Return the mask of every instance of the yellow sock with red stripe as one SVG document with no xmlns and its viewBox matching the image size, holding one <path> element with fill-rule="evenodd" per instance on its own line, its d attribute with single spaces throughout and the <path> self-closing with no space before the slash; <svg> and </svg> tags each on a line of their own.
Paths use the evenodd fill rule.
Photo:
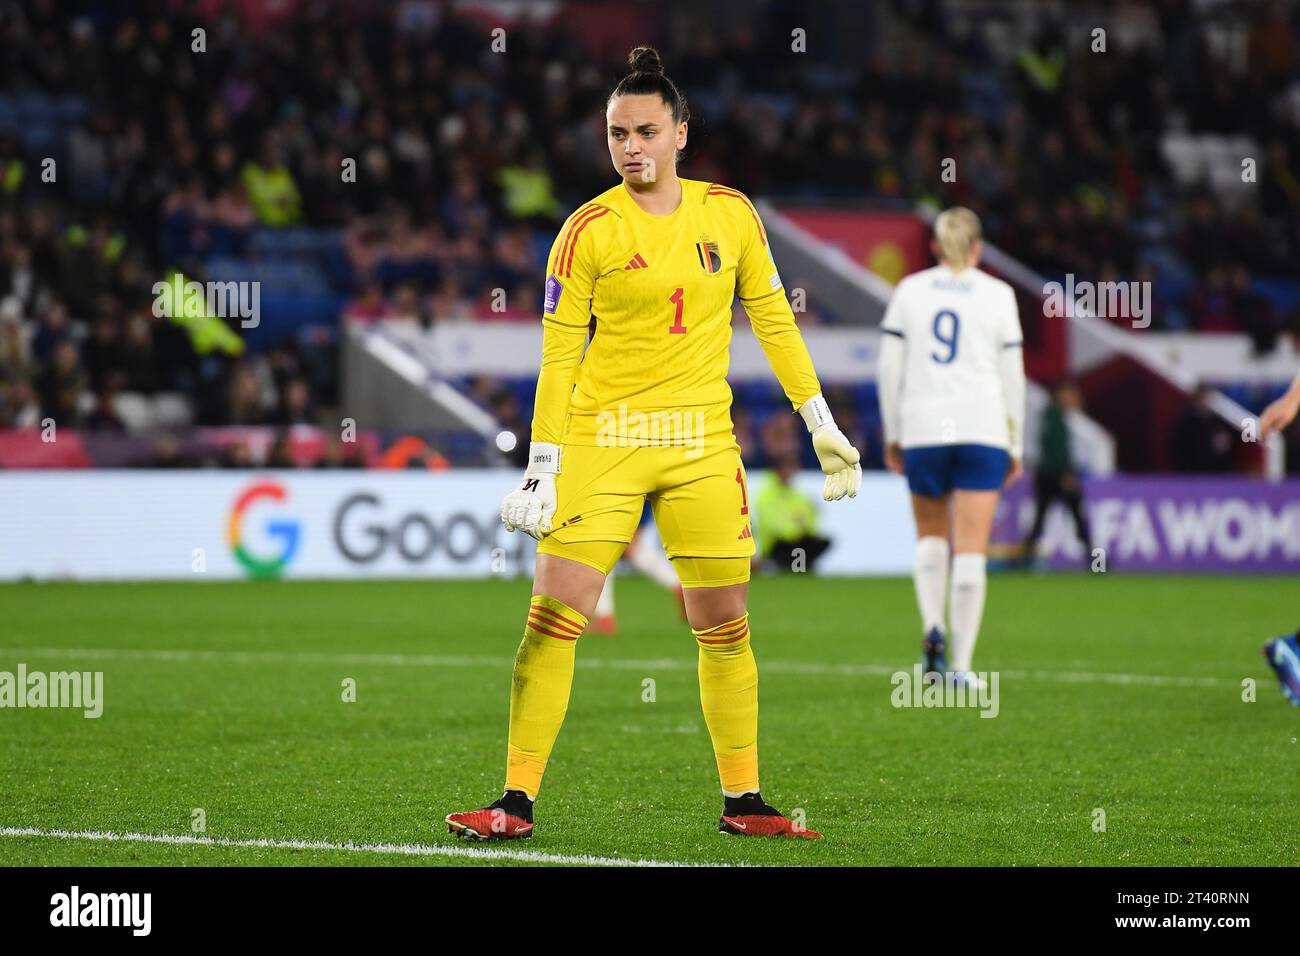
<svg viewBox="0 0 1300 956">
<path fill-rule="evenodd" d="M 535 799 L 551 751 L 567 711 L 574 669 L 576 644 L 589 620 L 559 600 L 541 595 L 533 595 L 523 637 L 516 654 L 512 680 L 506 782 L 506 790 L 521 790 Z"/>
<path fill-rule="evenodd" d="M 700 649 L 698 668 L 702 708 L 712 741 L 724 793 L 737 794 L 759 790 L 757 739 L 758 715 L 758 671 L 749 640 L 748 618 L 747 614 L 742 617 L 705 630 L 692 629 Z"/>
</svg>

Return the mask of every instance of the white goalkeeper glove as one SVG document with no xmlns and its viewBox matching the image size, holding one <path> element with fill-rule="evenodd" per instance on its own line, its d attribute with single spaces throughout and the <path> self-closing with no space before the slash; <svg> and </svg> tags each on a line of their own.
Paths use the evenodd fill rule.
<svg viewBox="0 0 1300 956">
<path fill-rule="evenodd" d="M 525 472 L 523 484 L 504 498 L 501 510 L 501 519 L 507 531 L 522 530 L 539 541 L 552 530 L 552 521 L 557 505 L 555 476 L 560 470 L 560 445 L 532 441 L 529 454 L 530 462 Z"/>
<path fill-rule="evenodd" d="M 823 493 L 824 500 L 829 501 L 839 500 L 845 496 L 856 497 L 861 483 L 860 455 L 833 421 L 828 405 L 822 395 L 818 394 L 803 404 L 799 410 L 811 434 L 814 449 L 826 478 Z"/>
</svg>

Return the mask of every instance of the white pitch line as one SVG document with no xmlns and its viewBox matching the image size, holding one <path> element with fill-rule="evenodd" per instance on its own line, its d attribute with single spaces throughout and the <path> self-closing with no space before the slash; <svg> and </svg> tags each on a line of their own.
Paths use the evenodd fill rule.
<svg viewBox="0 0 1300 956">
<path fill-rule="evenodd" d="M 378 844 L 336 843 L 310 840 L 236 839 L 164 834 L 118 833 L 99 831 L 75 831 L 21 827 L 0 827 L 0 837 L 37 837 L 94 841 L 247 848 L 268 848 L 337 851 L 408 856 L 453 857 L 485 861 L 505 860 L 568 865 L 627 867 L 731 867 L 726 863 L 692 863 L 600 856 L 585 854 L 570 855 L 520 850 L 415 844 Z"/>
<path fill-rule="evenodd" d="M 258 651 L 126 649 L 112 648 L 0 647 L 0 655 L 121 660 L 147 660 L 178 663 L 201 661 L 248 663 L 300 663 L 427 667 L 510 668 L 514 660 L 508 657 Z M 1107 672 L 1005 669 L 999 671 L 1001 678 L 1067 683 L 1213 688 L 1240 685 L 1240 680 L 1228 678 Z M 845 664 L 759 659 L 760 672 L 853 676 L 890 676 L 901 671 L 910 673 L 910 668 L 891 664 Z M 611 659 L 579 657 L 575 665 L 582 669 L 651 671 L 660 670 L 697 670 L 695 658 Z"/>
</svg>

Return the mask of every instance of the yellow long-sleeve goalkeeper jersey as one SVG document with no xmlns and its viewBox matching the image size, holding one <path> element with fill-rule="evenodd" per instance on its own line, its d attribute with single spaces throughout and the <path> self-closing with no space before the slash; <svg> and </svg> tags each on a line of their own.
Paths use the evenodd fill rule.
<svg viewBox="0 0 1300 956">
<path fill-rule="evenodd" d="M 733 300 L 739 296 L 766 356 L 794 409 L 821 391 L 819 382 L 788 302 L 757 211 L 743 193 L 717 184 L 681 179 L 682 199 L 674 213 L 660 217 L 641 210 L 622 182 L 572 213 L 556 238 L 549 258 L 543 311 L 544 345 L 532 427 L 532 440 L 563 444 L 599 445 L 613 437 L 621 444 L 661 444 L 662 440 L 644 428 L 646 417 L 684 411 L 705 423 L 705 438 L 731 433 L 731 391 L 727 383 Z M 594 319 L 594 333 L 583 355 Z"/>
</svg>

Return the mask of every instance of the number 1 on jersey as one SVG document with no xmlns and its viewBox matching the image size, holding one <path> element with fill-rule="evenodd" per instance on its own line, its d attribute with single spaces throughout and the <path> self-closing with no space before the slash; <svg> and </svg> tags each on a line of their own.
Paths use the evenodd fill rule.
<svg viewBox="0 0 1300 956">
<path fill-rule="evenodd" d="M 673 295 L 669 297 L 669 301 L 675 303 L 675 313 L 674 324 L 670 327 L 668 331 L 673 334 L 683 334 L 687 331 L 686 327 L 682 324 L 684 300 L 684 291 L 682 287 L 678 287 L 675 291 Z"/>
</svg>

